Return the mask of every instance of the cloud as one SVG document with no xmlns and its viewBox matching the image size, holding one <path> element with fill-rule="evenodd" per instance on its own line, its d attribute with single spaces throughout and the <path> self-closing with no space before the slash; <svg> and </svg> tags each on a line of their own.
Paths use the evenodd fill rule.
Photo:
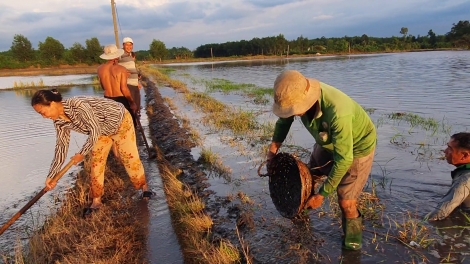
<svg viewBox="0 0 470 264">
<path fill-rule="evenodd" d="M 430 28 L 437 34 L 444 34 L 451 30 L 452 23 L 470 19 L 470 2 L 466 0 L 416 0 L 412 1 L 404 0 L 386 1 L 364 0 L 225 0 L 116 0 L 119 36 L 130 36 L 135 40 L 135 49 L 147 49 L 153 38 L 163 41 L 168 48 L 184 46 L 193 49 L 203 44 L 242 40 L 249 40 L 255 37 L 264 37 L 282 34 L 290 40 L 302 35 L 307 38 L 354 36 L 365 34 L 370 36 L 383 37 L 398 35 L 401 27 L 408 27 L 410 35 L 426 35 Z M 97 37 L 102 45 L 114 42 L 114 30 L 109 1 L 83 0 L 45 0 L 41 1 L 23 0 L 21 1 L 4 1 L 0 6 L 0 33 L 3 37 L 0 41 L 0 51 L 9 50 L 14 34 L 22 34 L 30 40 L 35 47 L 49 35 L 64 44 L 67 48 L 76 42 L 84 44 L 86 39 Z"/>
<path fill-rule="evenodd" d="M 304 1 L 302 0 L 291 1 L 287 0 L 250 0 L 246 1 L 243 1 L 247 4 L 250 4 L 255 6 L 263 8 L 267 8 L 272 7 L 285 5 L 290 3 Z"/>
<path fill-rule="evenodd" d="M 26 24 L 33 23 L 37 23 L 39 22 L 45 18 L 49 17 L 51 14 L 47 12 L 31 12 L 27 13 L 24 13 L 18 16 L 11 20 L 11 25 L 12 25 L 20 23 L 28 23 Z"/>
</svg>

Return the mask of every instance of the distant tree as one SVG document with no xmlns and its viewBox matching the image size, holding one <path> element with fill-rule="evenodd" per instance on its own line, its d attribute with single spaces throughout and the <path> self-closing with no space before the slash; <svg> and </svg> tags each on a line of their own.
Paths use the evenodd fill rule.
<svg viewBox="0 0 470 264">
<path fill-rule="evenodd" d="M 470 48 L 470 23 L 467 19 L 466 21 L 460 21 L 456 24 L 454 23 L 452 29 L 451 27 L 451 31 L 446 34 L 446 37 L 448 41 L 452 42 L 455 46 L 459 47 Z"/>
<path fill-rule="evenodd" d="M 309 40 L 301 35 L 302 36 L 298 37 L 295 41 L 293 41 L 291 49 L 295 49 L 299 52 L 302 53 L 306 51 L 307 51 L 309 44 Z"/>
<path fill-rule="evenodd" d="M 182 47 L 178 48 L 174 47 L 170 49 L 169 49 L 167 54 L 168 58 L 173 59 L 187 59 L 193 57 L 193 53 L 187 48 L 186 47 Z"/>
<path fill-rule="evenodd" d="M 86 47 L 86 59 L 89 64 L 97 63 L 101 63 L 102 61 L 100 57 L 99 57 L 103 52 L 103 48 L 100 43 L 98 39 L 94 37 L 85 41 Z"/>
<path fill-rule="evenodd" d="M 12 45 L 10 49 L 11 53 L 12 53 L 13 57 L 19 61 L 25 62 L 26 61 L 32 61 L 34 58 L 34 49 L 33 49 L 30 41 L 24 36 L 20 34 L 15 34 L 13 40 Z"/>
<path fill-rule="evenodd" d="M 432 31 L 432 30 L 431 28 L 428 32 L 429 39 L 429 43 L 432 48 L 436 48 L 437 40 L 436 34 Z"/>
<path fill-rule="evenodd" d="M 405 40 L 408 33 L 408 28 L 406 27 L 402 27 L 400 31 L 400 35 L 401 34 L 403 35 L 403 39 Z"/>
<path fill-rule="evenodd" d="M 361 37 L 361 41 L 363 46 L 364 46 L 368 45 L 369 39 L 369 37 L 365 34 L 364 33 Z"/>
<path fill-rule="evenodd" d="M 46 61 L 51 62 L 58 62 L 63 57 L 65 49 L 62 43 L 59 41 L 53 38 L 48 36 L 45 40 L 44 42 L 39 42 L 38 48 L 40 55 L 40 57 Z"/>
<path fill-rule="evenodd" d="M 285 38 L 283 34 L 279 34 L 275 39 L 275 45 L 277 53 L 279 53 L 279 55 L 282 55 L 283 53 L 283 51 L 287 51 L 287 48 L 288 42 Z"/>
<path fill-rule="evenodd" d="M 160 61 L 166 57 L 167 51 L 165 44 L 161 41 L 154 39 L 153 40 L 149 46 L 150 55 L 155 59 L 157 59 Z"/>
<path fill-rule="evenodd" d="M 85 62 L 87 59 L 87 51 L 83 45 L 77 42 L 75 42 L 70 49 L 69 48 L 71 58 L 75 61 L 79 63 Z"/>
<path fill-rule="evenodd" d="M 136 56 L 137 63 L 138 62 L 140 62 L 144 61 L 149 60 L 150 55 L 148 50 L 139 50 L 135 52 Z"/>
</svg>

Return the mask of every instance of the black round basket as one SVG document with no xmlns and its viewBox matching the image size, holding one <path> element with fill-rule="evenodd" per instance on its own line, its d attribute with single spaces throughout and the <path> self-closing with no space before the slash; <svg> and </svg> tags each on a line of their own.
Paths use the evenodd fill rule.
<svg viewBox="0 0 470 264">
<path fill-rule="evenodd" d="M 267 168 L 269 179 L 269 188 L 271 198 L 277 210 L 282 216 L 290 219 L 296 216 L 302 211 L 307 200 L 310 197 L 312 185 L 312 181 L 309 169 L 304 163 L 289 153 L 280 152 L 269 163 Z"/>
</svg>

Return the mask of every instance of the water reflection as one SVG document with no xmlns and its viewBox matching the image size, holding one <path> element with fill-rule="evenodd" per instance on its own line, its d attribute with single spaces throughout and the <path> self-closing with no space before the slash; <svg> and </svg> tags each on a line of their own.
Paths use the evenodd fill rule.
<svg viewBox="0 0 470 264">
<path fill-rule="evenodd" d="M 21 84 L 31 84 L 31 83 L 35 84 L 42 83 L 46 86 L 55 86 L 73 84 L 91 84 L 93 81 L 94 74 L 82 74 L 78 75 L 74 75 L 52 76 L 47 75 L 29 76 L 16 76 L 0 77 L 0 89 L 12 88 L 15 87 L 15 82 L 17 86 L 21 86 Z"/>
</svg>

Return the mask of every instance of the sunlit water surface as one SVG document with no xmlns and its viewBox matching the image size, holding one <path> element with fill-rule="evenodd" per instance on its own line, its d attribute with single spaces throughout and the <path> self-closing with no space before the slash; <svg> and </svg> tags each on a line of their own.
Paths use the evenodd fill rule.
<svg viewBox="0 0 470 264">
<path fill-rule="evenodd" d="M 252 83 L 262 87 L 272 87 L 275 77 L 284 69 L 296 69 L 309 76 L 339 88 L 356 100 L 366 108 L 375 109 L 371 116 L 378 127 L 378 143 L 372 177 L 381 188 L 377 188 L 381 198 L 387 204 L 386 211 L 391 214 L 411 210 L 422 216 L 431 210 L 450 185 L 449 171 L 454 168 L 438 158 L 450 134 L 468 129 L 467 107 L 470 96 L 468 92 L 470 80 L 470 52 L 461 51 L 457 52 L 429 52 L 317 58 L 226 62 L 210 64 L 201 63 L 170 66 L 176 69 L 171 75 L 184 81 L 193 89 L 204 91 L 206 87 L 196 80 L 217 78 L 229 80 L 238 83 Z M 52 121 L 44 119 L 31 108 L 30 101 L 34 90 L 0 90 L 0 167 L 2 183 L 0 187 L 0 224 L 5 222 L 44 186 L 44 182 L 54 152 L 55 136 Z M 268 212 L 274 217 L 279 217 L 270 200 L 266 179 L 258 178 L 255 166 L 263 159 L 256 153 L 248 160 L 227 147 L 219 135 L 211 133 L 203 126 L 199 125 L 200 130 L 207 132 L 205 144 L 221 154 L 226 164 L 232 168 L 232 177 L 236 179 L 230 183 L 217 177 L 210 177 L 211 188 L 222 197 L 241 188 L 251 197 L 264 204 Z M 54 206 L 53 199 L 44 198 L 2 236 L 0 246 L 1 250 L 10 249 L 16 240 L 26 237 L 29 224 L 41 222 L 40 212 Z M 243 96 L 214 92 L 213 96 L 225 103 L 259 113 L 258 119 L 263 122 L 273 122 L 277 119 L 270 111 L 270 102 L 266 105 L 256 105 Z M 435 133 L 418 127 L 411 128 L 408 123 L 389 120 L 387 114 L 408 112 L 436 120 L 445 128 Z M 58 76 L 49 80 L 44 77 L 0 77 L 0 88 L 11 88 L 13 81 L 37 81 L 41 78 L 52 85 L 83 80 L 88 82 L 90 75 L 79 76 Z M 289 142 L 310 149 L 314 142 L 297 120 L 291 130 L 292 136 Z M 91 86 L 76 86 L 59 89 L 65 98 L 77 95 L 93 95 L 102 96 L 102 91 Z M 159 203 L 149 211 L 157 216 L 165 215 L 164 220 L 150 224 L 160 229 L 170 230 L 166 205 Z M 72 139 L 69 153 L 75 153 L 82 145 L 86 136 L 74 133 Z M 181 110 L 190 120 L 200 118 L 199 114 L 181 100 Z M 330 236 L 329 223 L 320 221 L 314 223 L 318 232 Z M 178 103 L 178 94 L 169 88 L 160 87 L 161 95 L 171 97 Z M 58 190 L 63 190 L 72 184 L 72 177 L 68 175 L 59 183 Z M 155 179 L 154 185 L 163 198 L 160 182 Z M 153 164 L 147 164 L 147 170 L 159 174 Z M 157 255 L 163 242 L 159 242 L 153 246 Z M 172 241 L 176 243 L 174 236 L 168 234 Z M 264 247 L 253 242 L 254 247 Z M 334 235 L 339 237 L 339 232 L 335 230 Z M 197 148 L 194 152 L 196 159 L 198 154 Z M 372 188 L 370 182 L 367 191 Z"/>
<path fill-rule="evenodd" d="M 271 112 L 272 99 L 268 95 L 269 102 L 265 105 L 253 104 L 253 100 L 235 93 L 226 94 L 207 90 L 206 84 L 215 78 L 228 80 L 237 83 L 248 83 L 267 88 L 272 86 L 277 75 L 288 68 L 298 70 L 308 77 L 314 78 L 339 88 L 366 108 L 373 110 L 371 116 L 378 129 L 378 140 L 372 175 L 366 187 L 367 192 L 376 192 L 385 206 L 384 221 L 403 220 L 403 212 L 412 212 L 414 217 L 422 218 L 435 207 L 440 197 L 445 194 L 450 186 L 450 171 L 455 168 L 442 160 L 442 151 L 452 133 L 468 130 L 470 124 L 467 116 L 470 82 L 470 51 L 443 51 L 430 52 L 306 58 L 206 63 L 195 63 L 157 66 L 174 70 L 168 71 L 171 77 L 182 80 L 191 89 L 203 92 L 209 91 L 212 96 L 224 103 L 245 110 L 254 111 L 260 123 L 275 122 L 277 118 Z M 231 180 L 209 176 L 210 188 L 222 197 L 242 191 L 258 203 L 263 204 L 263 209 L 256 208 L 259 219 L 265 219 L 269 214 L 275 223 L 284 223 L 287 228 L 295 228 L 279 216 L 270 200 L 267 179 L 258 177 L 256 169 L 263 159 L 258 147 L 247 153 L 239 153 L 235 147 L 227 147 L 228 132 L 216 133 L 201 122 L 202 114 L 186 104 L 184 98 L 170 88 L 162 87 L 160 91 L 162 95 L 171 98 L 178 108 L 177 112 L 193 121 L 191 125 L 203 130 L 204 140 L 203 147 L 217 153 L 232 170 Z M 317 218 L 311 213 L 311 232 L 321 234 L 327 241 L 321 249 L 331 257 L 338 255 L 340 232 L 330 227 L 332 223 L 325 218 Z M 252 249 L 256 248 L 258 252 L 264 252 L 268 255 L 257 254 L 262 263 L 270 263 L 269 247 L 278 247 L 276 235 L 258 228 L 255 236 L 245 236 Z M 294 144 L 310 150 L 315 142 L 299 121 L 295 121 L 291 130 L 291 135 L 285 143 Z M 408 113 L 417 115 L 422 120 L 439 124 L 433 129 L 389 118 L 392 113 Z M 382 261 L 384 257 L 391 257 L 390 262 L 407 259 L 393 248 L 381 256 L 369 258 L 368 261 Z M 451 218 L 435 225 L 464 225 L 460 218 Z M 464 230 L 463 241 L 470 241 L 470 232 Z M 366 242 L 374 238 L 365 232 Z M 449 245 L 442 248 L 443 253 L 450 250 Z M 197 159 L 200 150 L 193 153 Z M 296 149 L 283 149 L 292 152 Z M 305 163 L 309 158 L 303 157 Z"/>
</svg>

